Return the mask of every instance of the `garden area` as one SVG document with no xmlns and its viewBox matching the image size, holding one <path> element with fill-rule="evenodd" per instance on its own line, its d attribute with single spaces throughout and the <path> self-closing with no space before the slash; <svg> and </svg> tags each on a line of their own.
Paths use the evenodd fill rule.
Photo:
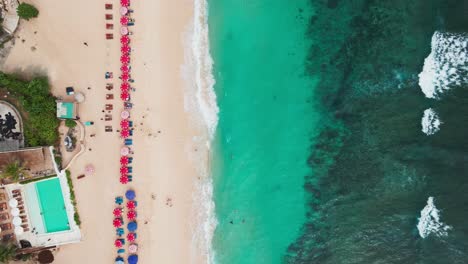
<svg viewBox="0 0 468 264">
<path fill-rule="evenodd" d="M 46 146 L 55 145 L 59 140 L 58 129 L 59 121 L 56 117 L 56 105 L 55 98 L 50 92 L 50 87 L 47 77 L 36 77 L 31 80 L 24 80 L 14 75 L 4 73 L 0 71 L 0 95 L 2 99 L 14 105 L 22 115 L 24 126 L 25 147 Z"/>
</svg>

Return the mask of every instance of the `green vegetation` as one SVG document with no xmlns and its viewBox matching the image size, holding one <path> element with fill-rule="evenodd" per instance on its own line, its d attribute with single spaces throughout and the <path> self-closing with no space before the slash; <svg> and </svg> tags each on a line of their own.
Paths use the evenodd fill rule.
<svg viewBox="0 0 468 264">
<path fill-rule="evenodd" d="M 0 243 L 0 263 L 7 263 L 15 258 L 17 249 L 17 246 L 13 244 L 8 243 Z"/>
<path fill-rule="evenodd" d="M 18 7 L 17 9 L 17 13 L 19 17 L 23 19 L 28 20 L 32 18 L 36 18 L 38 16 L 39 12 L 37 9 L 37 8 L 30 4 L 25 3 L 21 3 Z"/>
<path fill-rule="evenodd" d="M 5 166 L 2 170 L 2 172 L 0 175 L 3 178 L 7 178 L 14 181 L 18 181 L 21 177 L 22 176 L 26 173 L 24 168 L 19 161 L 13 161 Z"/>
<path fill-rule="evenodd" d="M 0 72 L 0 86 L 8 90 L 12 95 L 18 99 L 20 109 L 23 113 L 25 144 L 30 147 L 36 146 L 53 145 L 57 142 L 59 137 L 58 130 L 59 121 L 56 117 L 56 105 L 55 98 L 51 95 L 48 81 L 46 77 L 37 77 L 29 81 L 22 80 L 12 75 Z"/>
<path fill-rule="evenodd" d="M 29 183 L 43 180 L 51 178 L 56 177 L 56 175 L 52 175 L 48 176 L 42 177 L 30 179 L 24 181 L 20 181 L 20 183 L 24 185 L 24 184 L 28 184 Z"/>
<path fill-rule="evenodd" d="M 66 174 L 67 180 L 69 186 L 70 192 L 70 198 L 74 207 L 74 211 L 75 211 L 74 215 L 74 219 L 77 225 L 79 226 L 81 225 L 81 221 L 78 213 L 76 205 L 77 205 L 76 198 L 74 192 L 73 181 L 72 183 L 71 172 L 68 170 L 66 170 Z"/>
<path fill-rule="evenodd" d="M 76 125 L 76 121 L 70 119 L 66 119 L 68 120 L 65 120 L 65 125 L 70 128 L 72 128 L 76 127 L 77 123 Z"/>
</svg>

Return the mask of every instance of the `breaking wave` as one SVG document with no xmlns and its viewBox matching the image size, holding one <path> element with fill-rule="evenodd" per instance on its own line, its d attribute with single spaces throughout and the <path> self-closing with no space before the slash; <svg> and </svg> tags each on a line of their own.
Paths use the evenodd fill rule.
<svg viewBox="0 0 468 264">
<path fill-rule="evenodd" d="M 424 62 L 423 70 L 419 75 L 419 84 L 423 92 L 427 98 L 437 98 L 446 91 L 456 86 L 468 83 L 468 34 L 464 33 L 435 32 L 432 38 L 431 47 L 431 52 Z"/>
<path fill-rule="evenodd" d="M 425 110 L 422 119 L 421 123 L 422 127 L 422 132 L 429 136 L 430 135 L 432 135 L 436 133 L 440 130 L 440 126 L 442 123 L 439 118 L 438 114 L 431 108 Z"/>
<path fill-rule="evenodd" d="M 421 212 L 421 216 L 418 223 L 417 227 L 419 232 L 419 234 L 422 238 L 426 238 L 430 235 L 443 236 L 447 236 L 449 230 L 453 228 L 445 224 L 440 220 L 440 211 L 436 207 L 434 203 L 434 197 L 428 197 L 427 204 Z"/>
</svg>

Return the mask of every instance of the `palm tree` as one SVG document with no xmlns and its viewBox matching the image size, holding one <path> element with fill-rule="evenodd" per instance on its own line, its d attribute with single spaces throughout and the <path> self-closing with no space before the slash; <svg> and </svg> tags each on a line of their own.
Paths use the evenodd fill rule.
<svg viewBox="0 0 468 264">
<path fill-rule="evenodd" d="M 0 243 L 0 263 L 7 263 L 15 258 L 17 249 L 17 246 L 13 244 Z"/>
<path fill-rule="evenodd" d="M 5 166 L 2 171 L 1 176 L 2 178 L 6 178 L 10 179 L 14 181 L 18 181 L 22 175 L 23 176 L 25 173 L 25 169 L 21 164 L 19 161 L 13 161 Z"/>
</svg>

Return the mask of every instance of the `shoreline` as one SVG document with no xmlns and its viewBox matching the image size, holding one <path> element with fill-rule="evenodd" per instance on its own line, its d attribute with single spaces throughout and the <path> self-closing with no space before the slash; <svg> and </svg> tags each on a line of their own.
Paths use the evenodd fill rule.
<svg viewBox="0 0 468 264">
<path fill-rule="evenodd" d="M 134 146 L 134 182 L 125 186 L 118 182 L 118 154 L 122 143 L 117 133 L 104 133 L 104 125 L 111 125 L 117 130 L 121 108 L 118 98 L 118 88 L 112 91 L 115 95 L 112 121 L 101 121 L 106 94 L 104 72 L 109 71 L 118 72 L 119 64 L 118 2 L 114 2 L 114 40 L 105 40 L 104 4 L 90 1 L 68 3 L 31 1 L 40 11 L 39 18 L 29 21 L 24 21 L 16 34 L 17 38 L 2 68 L 5 72 L 21 72 L 25 74 L 41 74 L 48 75 L 53 95 L 65 97 L 65 86 L 74 86 L 76 91 L 84 93 L 86 100 L 79 108 L 82 121 L 95 121 L 96 125 L 86 128 L 85 151 L 70 168 L 74 182 L 79 214 L 82 219 L 82 242 L 61 247 L 56 255 L 56 262 L 73 264 L 86 262 L 105 263 L 113 261 L 117 255 L 113 243 L 115 231 L 112 225 L 113 198 L 131 187 L 136 191 L 139 209 L 138 254 L 142 263 L 150 261 L 165 263 L 206 263 L 206 253 L 194 247 L 195 229 L 199 224 L 194 222 L 192 216 L 197 210 L 194 197 L 197 182 L 207 175 L 200 175 L 198 156 L 206 160 L 209 155 L 205 132 L 202 124 L 195 124 L 194 116 L 185 108 L 186 90 L 187 84 L 182 75 L 182 69 L 185 65 L 184 33 L 194 20 L 194 4 L 186 0 L 147 2 L 132 1 L 136 23 L 133 29 L 132 76 L 135 80 L 136 92 L 131 96 L 135 105 L 131 115 L 135 123 Z M 76 176 L 83 173 L 85 165 L 93 162 L 96 174 L 77 181 Z M 114 87 L 120 82 L 114 77 Z M 67 12 L 71 7 L 75 12 Z"/>
</svg>

